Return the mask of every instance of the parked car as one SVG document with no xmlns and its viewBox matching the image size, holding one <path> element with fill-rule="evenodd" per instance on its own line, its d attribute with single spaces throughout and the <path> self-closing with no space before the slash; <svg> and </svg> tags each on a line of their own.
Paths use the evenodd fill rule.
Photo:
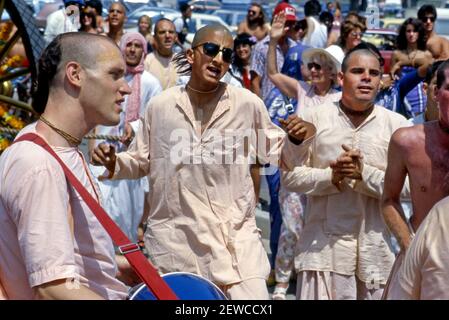
<svg viewBox="0 0 449 320">
<path fill-rule="evenodd" d="M 379 50 L 385 62 L 384 65 L 384 73 L 389 73 L 391 67 L 391 63 L 393 52 L 396 48 L 396 44 L 397 32 L 387 29 L 368 29 L 364 34 L 362 38 L 363 41 L 371 43 L 376 46 Z"/>
<path fill-rule="evenodd" d="M 437 8 L 437 19 L 435 25 L 435 30 L 437 34 L 446 38 L 449 39 L 449 8 Z"/>
<path fill-rule="evenodd" d="M 182 14 L 177 10 L 169 8 L 165 8 L 145 5 L 143 5 L 137 9 L 127 15 L 127 19 L 124 25 L 124 29 L 129 29 L 136 28 L 137 31 L 137 25 L 138 21 L 141 16 L 146 15 L 153 19 L 153 17 L 160 16 L 170 15 L 170 19 L 174 18 Z"/>
<path fill-rule="evenodd" d="M 234 36 L 235 33 L 230 26 L 222 19 L 218 16 L 208 14 L 196 13 L 192 13 L 192 19 L 195 23 L 195 25 L 197 30 L 206 25 L 211 25 L 218 24 L 222 25 L 228 29 Z M 151 16 L 153 23 L 153 28 L 157 21 L 158 21 L 162 18 L 166 18 L 173 21 L 177 18 L 182 17 L 181 13 L 175 10 L 164 10 L 160 14 Z M 124 28 L 126 32 L 137 31 L 137 20 L 133 24 L 126 23 Z M 189 33 L 186 38 L 187 45 L 193 41 L 194 33 Z M 146 11 L 139 11 L 137 16 L 132 15 L 134 20 L 135 17 L 139 18 L 143 14 L 147 14 L 152 12 L 144 13 Z M 128 21 L 130 20 L 128 17 Z"/>
<path fill-rule="evenodd" d="M 222 6 L 221 2 L 217 0 L 192 0 L 187 3 L 192 7 L 193 12 L 204 13 L 210 13 L 221 8 Z"/>
<path fill-rule="evenodd" d="M 386 29 L 397 31 L 398 31 L 400 26 L 401 26 L 404 21 L 404 19 L 402 18 L 385 18 L 381 20 L 380 21 L 380 27 Z"/>
<path fill-rule="evenodd" d="M 35 22 L 40 31 L 43 32 L 46 26 L 47 19 L 49 15 L 63 7 L 63 2 L 62 0 L 58 0 L 56 1 L 40 1 L 34 4 L 34 6 L 32 7 L 35 12 Z"/>
<path fill-rule="evenodd" d="M 401 0 L 387 0 L 384 5 L 383 8 L 383 15 L 384 17 L 388 17 L 405 18 L 405 9 L 403 8 Z"/>
<path fill-rule="evenodd" d="M 213 15 L 217 16 L 221 18 L 231 27 L 232 31 L 236 32 L 239 24 L 246 19 L 247 11 L 238 11 L 232 10 L 220 9 L 213 12 Z"/>
</svg>

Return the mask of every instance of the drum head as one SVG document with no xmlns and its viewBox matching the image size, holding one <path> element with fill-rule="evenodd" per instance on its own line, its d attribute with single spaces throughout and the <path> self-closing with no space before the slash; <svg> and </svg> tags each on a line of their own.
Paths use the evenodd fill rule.
<svg viewBox="0 0 449 320">
<path fill-rule="evenodd" d="M 178 297 L 181 300 L 226 300 L 226 298 L 222 291 L 214 284 L 210 281 L 198 275 L 190 273 L 180 272 L 164 274 L 162 277 Z M 130 290 L 130 300 L 157 300 L 153 294 L 143 283 Z"/>
</svg>

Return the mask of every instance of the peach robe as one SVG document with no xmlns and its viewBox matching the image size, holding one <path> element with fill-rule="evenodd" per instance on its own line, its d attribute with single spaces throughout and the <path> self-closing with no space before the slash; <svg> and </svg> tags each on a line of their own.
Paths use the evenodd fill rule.
<svg viewBox="0 0 449 320">
<path fill-rule="evenodd" d="M 266 278 L 271 269 L 261 239 L 261 235 L 255 220 L 255 196 L 247 158 L 255 159 L 256 154 L 261 163 L 281 163 L 284 168 L 293 167 L 295 151 L 300 147 L 289 142 L 284 131 L 272 123 L 261 99 L 247 90 L 228 85 L 202 135 L 200 124 L 195 122 L 193 110 L 185 88 L 180 86 L 170 88 L 152 99 L 136 137 L 127 152 L 118 154 L 114 178 L 137 178 L 149 174 L 151 194 L 149 219 L 145 240 L 151 259 L 162 272 L 187 271 L 205 276 L 219 285 L 227 285 L 253 278 Z M 269 147 L 261 147 L 265 142 Z M 259 141 L 259 147 L 254 141 Z"/>
</svg>

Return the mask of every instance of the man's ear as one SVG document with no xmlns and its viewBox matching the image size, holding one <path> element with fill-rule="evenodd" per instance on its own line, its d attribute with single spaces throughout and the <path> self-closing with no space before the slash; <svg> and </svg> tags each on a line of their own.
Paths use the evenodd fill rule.
<svg viewBox="0 0 449 320">
<path fill-rule="evenodd" d="M 186 50 L 186 55 L 187 61 L 190 63 L 188 64 L 193 64 L 194 56 L 194 50 L 193 50 L 190 48 Z"/>
<path fill-rule="evenodd" d="M 67 71 L 65 72 L 66 78 L 70 84 L 74 86 L 79 87 L 81 86 L 82 76 L 81 77 L 82 69 L 82 68 L 80 64 L 76 62 L 72 61 L 68 62 L 65 69 Z"/>
<path fill-rule="evenodd" d="M 343 80 L 344 76 L 343 72 L 339 71 L 341 72 L 338 72 L 337 77 L 338 83 L 340 87 L 343 87 Z"/>
<path fill-rule="evenodd" d="M 423 94 L 427 96 L 427 92 L 429 88 L 429 86 L 426 82 L 422 82 L 422 88 Z"/>
<path fill-rule="evenodd" d="M 438 101 L 438 96 L 439 90 L 437 86 L 438 85 L 434 85 L 433 89 L 433 93 L 436 101 Z"/>
</svg>

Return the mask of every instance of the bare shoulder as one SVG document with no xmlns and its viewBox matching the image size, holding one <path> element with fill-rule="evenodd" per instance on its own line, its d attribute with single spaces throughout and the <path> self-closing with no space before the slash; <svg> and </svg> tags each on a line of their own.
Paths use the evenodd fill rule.
<svg viewBox="0 0 449 320">
<path fill-rule="evenodd" d="M 246 21 L 242 21 L 238 26 L 238 33 L 240 33 L 247 32 L 248 30 Z"/>
<path fill-rule="evenodd" d="M 416 59 L 420 59 L 431 58 L 432 56 L 432 55 L 429 50 L 422 51 L 424 50 L 418 50 L 416 55 L 415 58 Z"/>
<path fill-rule="evenodd" d="M 395 146 L 400 149 L 408 149 L 415 146 L 421 140 L 424 135 L 424 125 L 420 124 L 421 125 L 417 125 L 409 127 L 403 127 L 396 130 L 393 134 L 391 138 L 391 144 Z"/>
<path fill-rule="evenodd" d="M 397 60 L 402 59 L 407 57 L 406 54 L 399 50 L 394 50 L 393 53 L 393 58 Z"/>
<path fill-rule="evenodd" d="M 433 53 L 434 53 L 435 50 L 441 50 L 441 47 L 445 44 L 446 40 L 446 39 L 437 35 L 432 35 L 427 41 L 427 49 Z"/>
<path fill-rule="evenodd" d="M 425 50 L 423 54 L 423 57 L 426 59 L 432 59 L 433 57 L 432 53 L 428 50 Z M 449 42 L 448 43 L 449 45 Z"/>
</svg>

